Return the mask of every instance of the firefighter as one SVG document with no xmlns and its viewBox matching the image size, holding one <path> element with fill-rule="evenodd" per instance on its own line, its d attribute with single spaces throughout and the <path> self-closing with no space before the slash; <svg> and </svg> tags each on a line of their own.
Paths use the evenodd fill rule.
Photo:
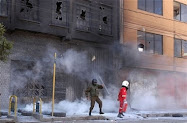
<svg viewBox="0 0 187 123">
<path fill-rule="evenodd" d="M 127 106 L 126 95 L 127 97 L 127 91 L 129 83 L 129 82 L 125 80 L 125 81 L 122 82 L 122 86 L 119 92 L 118 97 L 118 101 L 120 102 L 119 113 L 117 117 L 122 118 L 123 115 L 124 117 L 123 112 L 126 112 Z"/>
<path fill-rule="evenodd" d="M 92 85 L 87 88 L 85 92 L 85 94 L 87 98 L 88 99 L 89 99 L 88 96 L 88 94 L 90 94 L 91 106 L 89 112 L 89 116 L 91 116 L 91 113 L 94 107 L 96 101 L 99 105 L 100 110 L 100 114 L 104 114 L 102 111 L 102 102 L 99 97 L 99 89 L 103 89 L 103 86 L 98 84 L 97 85 L 97 80 L 95 79 L 92 80 Z"/>
</svg>

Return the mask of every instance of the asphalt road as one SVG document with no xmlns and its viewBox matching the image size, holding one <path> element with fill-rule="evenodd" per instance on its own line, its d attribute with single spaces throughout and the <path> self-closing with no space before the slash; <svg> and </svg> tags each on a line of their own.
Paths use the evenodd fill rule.
<svg viewBox="0 0 187 123">
<path fill-rule="evenodd" d="M 185 119 L 148 119 L 146 120 L 130 120 L 132 121 L 126 120 L 115 120 L 117 121 L 112 120 L 98 121 L 89 121 L 85 120 L 73 121 L 57 121 L 52 123 L 187 123 L 187 120 Z"/>
</svg>

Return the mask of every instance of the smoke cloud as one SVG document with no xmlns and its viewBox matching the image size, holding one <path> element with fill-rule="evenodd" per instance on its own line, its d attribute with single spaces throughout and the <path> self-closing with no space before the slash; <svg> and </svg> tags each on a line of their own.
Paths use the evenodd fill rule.
<svg viewBox="0 0 187 123">
<path fill-rule="evenodd" d="M 65 100 L 55 104 L 54 109 L 55 112 L 63 112 L 67 114 L 68 115 L 79 115 L 90 112 L 89 111 L 90 105 L 90 100 L 86 100 L 85 98 L 80 99 L 82 100 L 69 101 Z M 101 99 L 103 104 L 103 111 L 106 113 L 110 113 L 112 112 L 117 113 L 119 108 L 119 104 L 117 100 L 118 87 L 117 89 L 114 85 L 110 85 L 111 89 L 110 87 L 109 90 L 111 93 L 110 95 L 107 95 L 104 99 L 101 95 Z M 51 112 L 52 110 L 52 104 L 51 102 L 49 103 L 44 103 L 42 106 L 42 112 Z M 28 111 L 32 111 L 33 107 L 33 104 L 27 104 L 23 110 Z M 95 113 L 99 113 L 99 107 L 97 103 L 95 103 L 95 106 L 92 112 Z"/>
<path fill-rule="evenodd" d="M 86 51 L 79 52 L 74 50 L 75 49 L 70 49 L 68 50 L 62 54 L 61 58 L 57 59 L 57 63 L 58 67 L 64 71 L 65 73 L 75 75 L 82 79 L 86 79 L 91 76 L 88 75 L 89 71 L 89 63 L 88 65 L 89 61 L 88 56 Z"/>
<path fill-rule="evenodd" d="M 155 110 L 161 107 L 171 109 L 172 106 L 175 105 L 175 99 L 173 95 L 163 96 L 166 92 L 161 92 L 160 89 L 164 80 L 162 78 L 166 75 L 162 72 L 157 72 L 149 75 L 149 70 L 139 70 L 136 68 L 140 66 L 146 62 L 150 59 L 142 59 L 140 54 L 137 52 L 135 47 L 130 47 L 131 44 L 128 44 L 123 47 L 119 46 L 114 46 L 115 52 L 114 54 L 117 54 L 119 67 L 117 67 L 117 70 L 121 69 L 132 68 L 128 72 L 130 73 L 121 73 L 124 74 L 128 74 L 122 79 L 126 79 L 130 81 L 130 89 L 129 93 L 130 98 L 128 101 L 131 107 L 140 110 Z M 95 59 L 97 60 L 97 58 L 90 58 L 87 51 L 77 51 L 74 49 L 68 49 L 62 53 L 54 49 L 49 52 L 57 52 L 57 54 L 61 54 L 61 56 L 57 55 L 57 64 L 59 71 L 63 71 L 67 74 L 77 76 L 79 79 L 91 81 L 90 79 L 95 78 L 99 80 L 100 84 L 104 84 L 99 78 L 103 78 L 104 73 L 108 70 L 113 70 L 113 68 L 101 67 L 105 69 L 100 69 L 100 71 L 94 70 L 90 67 L 90 62 L 94 62 Z M 61 101 L 55 105 L 55 112 L 64 112 L 68 115 L 87 113 L 91 102 L 84 99 L 74 100 L 76 101 L 71 102 L 67 100 Z M 118 106 L 117 98 L 118 92 L 120 87 L 115 86 L 121 85 L 121 81 L 117 81 L 114 86 L 107 83 L 105 83 L 107 88 L 105 91 L 109 92 L 110 95 L 107 94 L 101 98 L 103 102 L 103 112 L 118 112 L 119 104 Z M 54 56 L 50 54 L 49 58 L 47 59 L 44 58 L 43 61 L 38 61 L 32 69 L 33 73 L 30 70 L 26 71 L 24 75 L 20 75 L 16 81 L 25 82 L 31 75 L 34 80 L 39 79 L 44 73 L 45 66 L 44 63 L 48 63 L 52 64 L 53 62 Z M 51 107 L 51 102 L 49 103 L 43 103 L 43 111 L 49 111 Z M 25 106 L 24 110 L 31 111 L 32 109 L 32 104 Z M 99 111 L 97 103 L 96 102 L 93 112 L 97 112 Z M 181 97 L 182 95 L 181 90 L 177 90 Z M 21 84 L 16 86 L 23 86 Z M 45 54 L 49 54 L 48 52 Z M 169 82 L 168 83 L 169 86 Z"/>
</svg>

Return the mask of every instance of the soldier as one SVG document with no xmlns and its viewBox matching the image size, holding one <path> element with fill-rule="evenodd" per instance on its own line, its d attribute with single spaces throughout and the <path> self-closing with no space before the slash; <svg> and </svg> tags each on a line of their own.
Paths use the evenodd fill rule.
<svg viewBox="0 0 187 123">
<path fill-rule="evenodd" d="M 95 101 L 99 104 L 100 112 L 100 114 L 104 114 L 102 111 L 102 102 L 99 97 L 99 90 L 97 89 L 103 89 L 103 86 L 102 85 L 98 85 L 97 82 L 97 80 L 95 79 L 92 80 L 92 85 L 87 88 L 85 92 L 85 94 L 88 100 L 88 92 L 90 94 L 91 104 L 90 111 L 89 112 L 89 116 L 91 116 L 91 113 L 94 107 L 95 103 Z"/>
</svg>

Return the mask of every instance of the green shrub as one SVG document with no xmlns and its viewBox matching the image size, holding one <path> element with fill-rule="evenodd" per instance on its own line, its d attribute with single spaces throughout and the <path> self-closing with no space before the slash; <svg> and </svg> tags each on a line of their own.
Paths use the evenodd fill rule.
<svg viewBox="0 0 187 123">
<path fill-rule="evenodd" d="M 4 36 L 5 31 L 6 31 L 4 26 L 0 23 L 0 60 L 4 62 L 7 60 L 11 52 L 12 46 L 13 46 L 12 42 L 8 41 Z"/>
</svg>

